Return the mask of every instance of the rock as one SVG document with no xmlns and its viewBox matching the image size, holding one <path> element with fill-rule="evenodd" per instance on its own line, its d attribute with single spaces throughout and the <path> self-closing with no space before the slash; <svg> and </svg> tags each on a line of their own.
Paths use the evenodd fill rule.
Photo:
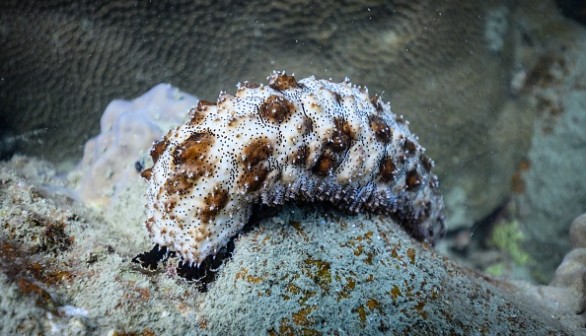
<svg viewBox="0 0 586 336">
<path fill-rule="evenodd" d="M 568 287 L 574 289 L 576 293 L 585 293 L 584 281 L 586 280 L 586 249 L 582 248 L 571 250 L 564 258 L 562 262 L 558 267 L 551 283 L 551 285 L 558 287 Z"/>
<path fill-rule="evenodd" d="M 166 131 L 182 123 L 187 119 L 189 110 L 198 103 L 196 98 L 175 88 L 168 84 L 158 84 L 143 95 L 131 101 L 115 100 L 108 105 L 101 119 L 99 135 L 91 139 L 85 144 L 83 157 L 74 174 L 79 176 L 79 196 L 86 204 L 98 207 L 106 207 L 116 200 L 121 191 L 136 183 L 140 178 L 140 173 L 147 163 L 144 159 L 152 144 L 163 136 Z"/>
<path fill-rule="evenodd" d="M 574 249 L 582 248 L 586 248 L 586 214 L 582 214 L 573 221 L 570 227 L 570 231 L 569 235 L 571 244 Z"/>
<path fill-rule="evenodd" d="M 544 334 L 562 327 L 552 320 L 545 322 L 545 316 L 504 285 L 464 270 L 443 257 L 411 240 L 394 224 L 383 218 L 368 218 L 361 216 L 348 218 L 318 214 L 303 215 L 296 209 L 294 214 L 267 221 L 261 224 L 261 228 L 241 237 L 236 247 L 233 260 L 227 263 L 201 305 L 202 312 L 197 322 L 212 334 L 253 333 L 295 334 L 302 333 L 328 334 L 337 331 L 349 334 L 432 334 L 441 331 L 447 334 L 469 334 L 481 329 L 488 334 Z"/>
<path fill-rule="evenodd" d="M 121 209 L 117 221 L 105 220 L 77 202 L 54 193 L 40 191 L 40 181 L 49 182 L 58 177 L 48 168 L 38 176 L 19 177 L 16 173 L 18 166 L 11 163 L 0 164 L 0 210 L 2 217 L 0 232 L 0 290 L 5 293 L 0 300 L 0 332 L 4 334 L 57 332 L 63 334 L 118 334 L 131 333 L 177 335 L 192 334 L 296 334 L 300 333 L 427 334 L 440 332 L 462 334 L 480 332 L 491 334 L 572 335 L 581 331 L 577 325 L 561 323 L 550 317 L 550 311 L 537 302 L 531 301 L 513 287 L 461 268 L 435 252 L 411 239 L 399 226 L 383 217 L 346 216 L 327 209 L 289 207 L 277 215 L 261 221 L 236 241 L 233 256 L 219 269 L 219 275 L 207 292 L 200 292 L 195 284 L 184 281 L 174 273 L 173 260 L 153 273 L 144 273 L 130 264 L 130 257 L 147 246 L 145 230 L 131 214 L 142 206 L 136 203 Z"/>
<path fill-rule="evenodd" d="M 549 308 L 554 316 L 564 324 L 568 324 L 583 327 L 586 320 L 586 247 L 576 242 L 581 242 L 584 236 L 584 221 L 586 214 L 583 214 L 574 220 L 570 233 L 570 239 L 572 240 L 574 248 L 565 256 L 562 262 L 557 268 L 550 284 L 546 286 L 535 286 L 517 283 L 523 291 L 532 296 L 537 300 L 541 302 Z"/>
<path fill-rule="evenodd" d="M 572 220 L 586 210 L 586 177 L 583 170 L 586 165 L 586 158 L 584 154 L 586 146 L 586 115 L 584 111 L 586 107 L 586 28 L 559 16 L 543 16 L 555 8 L 552 4 L 544 3 L 536 7 L 531 1 L 524 6 L 525 19 L 523 23 L 530 39 L 535 42 L 533 49 L 538 49 L 541 55 L 527 74 L 525 88 L 538 116 L 535 125 L 531 148 L 528 153 L 524 171 L 520 174 L 522 185 L 514 199 L 518 210 L 518 218 L 526 240 L 525 249 L 538 263 L 533 264 L 531 271 L 536 280 L 548 284 L 555 269 L 570 248 L 567 234 Z"/>
</svg>

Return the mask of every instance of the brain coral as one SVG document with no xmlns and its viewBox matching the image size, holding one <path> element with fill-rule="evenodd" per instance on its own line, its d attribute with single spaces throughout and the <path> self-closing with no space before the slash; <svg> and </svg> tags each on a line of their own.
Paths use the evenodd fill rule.
<svg viewBox="0 0 586 336">
<path fill-rule="evenodd" d="M 150 151 L 155 165 L 141 172 L 149 181 L 146 226 L 154 243 L 179 253 L 183 260 L 200 265 L 206 257 L 216 254 L 247 222 L 254 204 L 281 205 L 290 200 L 310 202 L 324 201 L 352 213 L 364 211 L 389 215 L 398 222 L 415 238 L 433 244 L 444 232 L 443 198 L 439 195 L 437 177 L 430 172 L 433 164 L 408 128 L 405 119 L 392 113 L 389 105 L 376 96 L 369 98 L 367 89 L 352 85 L 348 80 L 338 83 L 311 77 L 298 81 L 292 76 L 277 72 L 270 76 L 268 86 L 246 82 L 240 85 L 235 96 L 222 93 L 216 102 L 201 101 L 186 123 L 169 131 Z"/>
<path fill-rule="evenodd" d="M 442 179 L 449 208 L 460 210 L 449 217 L 453 224 L 469 224 L 488 213 L 503 200 L 525 136 L 518 120 L 502 120 L 500 108 L 508 94 L 508 70 L 512 60 L 509 0 L 474 2 L 440 0 L 346 2 L 342 5 L 333 0 L 308 3 L 304 1 L 273 2 L 268 0 L 247 2 L 227 0 L 206 3 L 192 2 L 173 3 L 111 1 L 98 6 L 91 3 L 66 0 L 52 3 L 33 3 L 11 0 L 0 3 L 0 74 L 0 119 L 18 133 L 44 128 L 43 146 L 25 143 L 21 150 L 57 161 L 80 154 L 80 145 L 98 132 L 100 115 L 107 103 L 121 94 L 134 96 L 161 82 L 169 82 L 189 92 L 210 96 L 241 78 L 257 81 L 274 68 L 293 69 L 298 75 L 342 78 L 347 75 L 379 92 L 385 91 L 395 108 L 410 114 L 414 132 L 427 139 L 427 148 L 433 157 L 447 159 L 438 161 L 437 171 Z M 490 131 L 510 128 L 511 132 L 505 136 Z"/>
</svg>

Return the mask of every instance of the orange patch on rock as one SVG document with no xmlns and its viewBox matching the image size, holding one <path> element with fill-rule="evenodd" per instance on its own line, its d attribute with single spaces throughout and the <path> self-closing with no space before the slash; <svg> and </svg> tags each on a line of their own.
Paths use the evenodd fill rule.
<svg viewBox="0 0 586 336">
<path fill-rule="evenodd" d="M 523 159 L 519 164 L 516 171 L 512 177 L 511 185 L 513 193 L 519 194 L 523 193 L 525 190 L 526 185 L 524 180 L 523 178 L 523 174 L 530 169 L 530 164 L 529 160 Z"/>
<path fill-rule="evenodd" d="M 401 292 L 398 286 L 396 285 L 394 285 L 392 289 L 391 289 L 389 293 L 394 301 L 396 301 L 397 300 L 400 295 L 401 297 Z"/>
<path fill-rule="evenodd" d="M 406 252 L 407 255 L 409 259 L 411 264 L 415 264 L 416 253 L 415 249 L 411 248 L 408 248 Z"/>
</svg>

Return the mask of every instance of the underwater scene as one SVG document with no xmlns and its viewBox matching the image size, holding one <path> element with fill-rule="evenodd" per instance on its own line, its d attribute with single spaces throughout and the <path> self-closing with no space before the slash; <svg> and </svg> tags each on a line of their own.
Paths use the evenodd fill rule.
<svg viewBox="0 0 586 336">
<path fill-rule="evenodd" d="M 586 335 L 586 4 L 581 1 L 548 0 L 280 1 L 7 1 L 0 2 L 0 335 Z"/>
</svg>

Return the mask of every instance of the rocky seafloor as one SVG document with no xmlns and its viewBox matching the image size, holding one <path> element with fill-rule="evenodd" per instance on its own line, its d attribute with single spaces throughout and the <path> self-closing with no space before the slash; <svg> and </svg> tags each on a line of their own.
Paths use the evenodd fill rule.
<svg viewBox="0 0 586 336">
<path fill-rule="evenodd" d="M 583 331 L 584 259 L 585 238 L 574 243 L 576 248 L 560 268 L 551 286 L 534 286 L 527 283 L 497 280 L 458 265 L 442 255 L 408 237 L 398 225 L 384 217 L 360 215 L 349 217 L 336 212 L 290 206 L 275 215 L 261 220 L 236 240 L 232 257 L 222 265 L 217 277 L 204 293 L 197 284 L 178 277 L 173 258 L 154 272 L 146 272 L 130 262 L 134 255 L 150 247 L 142 223 L 143 217 L 140 192 L 144 187 L 137 174 L 136 182 L 120 193 L 118 203 L 101 212 L 83 205 L 67 187 L 73 178 L 66 180 L 55 173 L 49 163 L 18 156 L 0 166 L 1 259 L 0 296 L 1 334 L 115 335 L 260 334 L 278 335 L 425 334 L 466 334 L 495 335 L 518 334 L 545 335 L 573 335 Z M 586 237 L 586 222 L 583 216 L 574 227 L 576 236 Z"/>
</svg>

